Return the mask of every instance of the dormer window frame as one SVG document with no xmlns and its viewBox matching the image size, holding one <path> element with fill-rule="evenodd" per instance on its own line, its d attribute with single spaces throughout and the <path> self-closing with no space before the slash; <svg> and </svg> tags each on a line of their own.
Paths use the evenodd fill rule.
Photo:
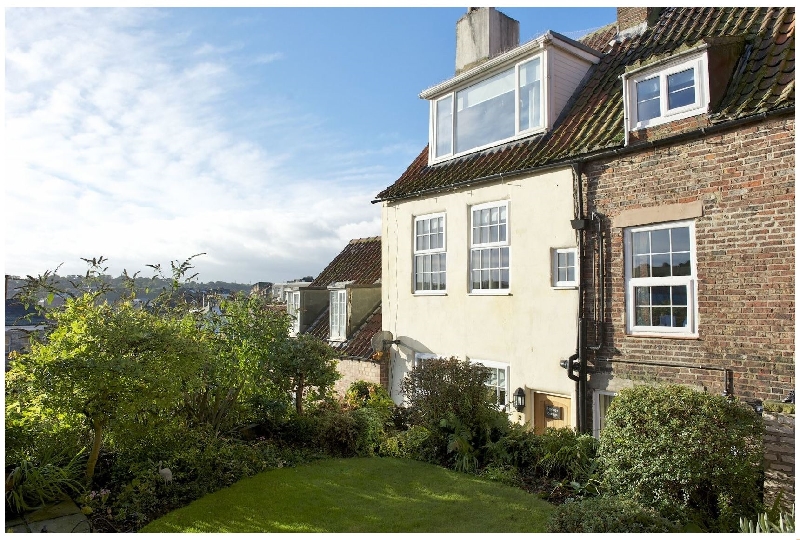
<svg viewBox="0 0 800 540">
<path fill-rule="evenodd" d="M 348 290 L 344 287 L 329 287 L 329 341 L 347 341 L 348 313 L 347 305 L 348 303 Z"/>
<path fill-rule="evenodd" d="M 484 74 L 478 79 L 473 78 L 447 92 L 430 99 L 429 146 L 429 163 L 439 163 L 523 138 L 542 133 L 547 130 L 549 109 L 548 104 L 547 63 L 547 49 L 538 49 L 535 53 L 527 55 L 512 63 Z M 459 94 L 512 70 L 513 70 L 514 110 L 514 135 L 456 152 L 457 108 Z M 521 66 L 539 60 L 539 90 L 538 125 L 520 130 L 520 76 Z M 449 152 L 439 152 L 439 134 L 443 125 L 449 125 L 449 140 L 443 140 L 449 147 Z M 440 105 L 444 106 L 442 118 L 439 117 Z"/>
<path fill-rule="evenodd" d="M 629 132 L 656 126 L 706 113 L 710 102 L 707 49 L 682 54 L 629 72 L 623 75 L 624 102 L 627 132 Z M 685 105 L 669 108 L 669 90 L 670 78 L 689 70 L 693 70 L 694 101 Z M 659 115 L 640 121 L 638 116 L 639 94 L 638 85 L 658 79 L 658 89 Z"/>
</svg>

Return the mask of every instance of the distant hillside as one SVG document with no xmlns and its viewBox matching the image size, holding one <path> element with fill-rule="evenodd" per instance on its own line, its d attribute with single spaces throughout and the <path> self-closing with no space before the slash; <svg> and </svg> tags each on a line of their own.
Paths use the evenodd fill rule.
<svg viewBox="0 0 800 540">
<path fill-rule="evenodd" d="M 224 291 L 232 293 L 240 292 L 249 293 L 253 285 L 219 281 L 193 282 L 186 284 L 184 288 L 200 291 Z M 171 283 L 167 280 L 136 277 L 136 297 L 143 299 L 152 299 Z M 121 275 L 115 278 L 107 275 L 103 277 L 104 282 L 110 285 L 114 292 L 109 294 L 109 300 L 116 300 L 124 291 L 124 279 Z M 78 283 L 82 276 L 71 275 L 67 276 L 60 276 L 56 275 L 55 279 L 59 288 L 66 291 L 77 292 L 71 282 Z M 26 281 L 18 276 L 11 276 L 7 281 L 6 298 L 13 298 Z"/>
</svg>

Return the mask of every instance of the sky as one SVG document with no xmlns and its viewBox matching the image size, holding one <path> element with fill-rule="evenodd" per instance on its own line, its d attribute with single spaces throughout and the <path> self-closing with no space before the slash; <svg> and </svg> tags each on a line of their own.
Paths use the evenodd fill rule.
<svg viewBox="0 0 800 540">
<path fill-rule="evenodd" d="M 3 202 L 5 274 L 34 276 L 57 267 L 60 275 L 85 273 L 83 258 L 106 256 L 109 275 L 138 271 L 151 276 L 148 264 L 168 264 L 204 252 L 192 261 L 200 281 L 281 282 L 319 273 L 351 239 L 380 235 L 380 204 L 371 204 L 378 192 L 394 182 L 428 143 L 428 103 L 418 93 L 455 75 L 455 23 L 467 10 L 461 6 L 441 8 L 180 8 L 6 9 L 3 154 L 5 184 Z M 575 38 L 616 20 L 616 8 L 497 8 L 519 21 L 522 44 L 550 29 Z"/>
</svg>

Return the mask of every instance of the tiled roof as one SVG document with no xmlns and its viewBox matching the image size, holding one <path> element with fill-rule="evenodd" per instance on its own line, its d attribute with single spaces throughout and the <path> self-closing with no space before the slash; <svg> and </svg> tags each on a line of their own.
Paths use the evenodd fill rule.
<svg viewBox="0 0 800 540">
<path fill-rule="evenodd" d="M 310 287 L 325 287 L 338 282 L 352 282 L 356 284 L 368 285 L 380 282 L 381 276 L 381 237 L 371 237 L 351 240 L 348 244 L 311 283 Z"/>
<path fill-rule="evenodd" d="M 379 305 L 359 328 L 355 330 L 347 341 L 339 342 L 334 341 L 328 343 L 334 348 L 340 351 L 343 357 L 348 357 L 369 359 L 373 352 L 371 346 L 371 340 L 374 335 L 382 330 L 382 317 L 381 308 Z M 327 340 L 329 336 L 329 310 L 327 307 L 305 332 L 323 340 Z"/>
<path fill-rule="evenodd" d="M 728 88 L 719 105 L 709 116 L 711 123 L 742 118 L 760 113 L 793 108 L 794 101 L 794 8 L 665 8 L 657 21 L 642 34 L 603 46 L 603 41 L 612 34 L 604 28 L 585 38 L 605 56 L 591 69 L 584 85 L 573 98 L 563 119 L 550 133 L 517 141 L 431 166 L 427 165 L 428 147 L 424 149 L 395 183 L 378 194 L 378 200 L 402 198 L 440 191 L 460 185 L 488 180 L 552 164 L 566 162 L 583 155 L 624 146 L 624 120 L 621 77 L 626 66 L 658 56 L 665 56 L 709 37 L 742 36 L 746 38 L 745 52 L 736 67 Z"/>
</svg>

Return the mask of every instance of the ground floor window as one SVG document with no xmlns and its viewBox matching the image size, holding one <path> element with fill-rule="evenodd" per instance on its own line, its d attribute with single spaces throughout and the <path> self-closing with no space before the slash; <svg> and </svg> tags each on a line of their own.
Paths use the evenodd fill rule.
<svg viewBox="0 0 800 540">
<path fill-rule="evenodd" d="M 498 408 L 504 411 L 507 410 L 509 390 L 508 391 L 509 373 L 509 365 L 504 363 L 475 359 L 471 359 L 472 362 L 481 364 L 490 370 L 490 376 L 488 382 L 486 383 L 487 387 L 491 389 L 496 401 Z"/>
<path fill-rule="evenodd" d="M 593 398 L 593 412 L 594 436 L 599 439 L 600 433 L 605 426 L 605 422 L 606 414 L 611 403 L 616 395 L 616 393 L 602 390 L 595 390 Z"/>
</svg>

